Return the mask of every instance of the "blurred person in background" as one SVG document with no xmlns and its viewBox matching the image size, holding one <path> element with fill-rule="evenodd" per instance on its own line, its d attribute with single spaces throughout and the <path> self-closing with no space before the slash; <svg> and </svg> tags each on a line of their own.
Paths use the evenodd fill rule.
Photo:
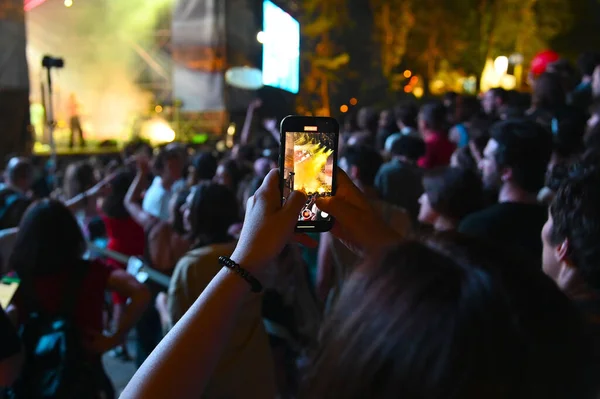
<svg viewBox="0 0 600 399">
<path fill-rule="evenodd" d="M 483 204 L 483 194 L 481 181 L 478 175 L 471 170 L 448 167 L 435 170 L 425 174 L 423 181 L 424 192 L 419 200 L 421 206 L 418 218 L 421 223 L 432 226 L 437 231 L 452 231 L 457 230 L 459 223 L 468 215 L 481 209 Z"/>
<path fill-rule="evenodd" d="M 418 119 L 419 130 L 421 133 L 425 142 L 425 155 L 418 160 L 418 164 L 421 168 L 430 169 L 442 166 L 447 166 L 456 147 L 449 139 L 446 123 L 446 111 L 444 107 L 441 103 L 429 103 L 421 107 Z"/>
<path fill-rule="evenodd" d="M 481 101 L 483 110 L 490 120 L 490 121 L 495 122 L 501 119 L 501 116 L 503 112 L 503 108 L 507 108 L 509 100 L 507 91 L 502 88 L 492 88 L 486 92 L 483 96 L 482 103 Z"/>
<path fill-rule="evenodd" d="M 137 173 L 125 197 L 125 207 L 132 219 L 144 229 L 145 249 L 144 260 L 151 267 L 170 276 L 180 258 L 189 250 L 191 243 L 185 232 L 179 230 L 182 218 L 181 209 L 185 201 L 187 194 L 186 190 L 175 193 L 171 193 L 168 208 L 169 216 L 166 221 L 144 210 L 141 205 L 142 199 L 142 192 L 147 183 L 150 169 L 147 158 L 139 155 L 137 161 L 138 168 Z M 137 326 L 136 362 L 139 366 L 152 351 L 161 339 L 163 330 L 160 317 L 155 306 L 148 306 Z M 163 288 L 150 281 L 147 284 L 152 294 L 152 303 L 156 303 L 156 297 Z"/>
<path fill-rule="evenodd" d="M 73 321 L 81 336 L 81 344 L 85 351 L 85 359 L 92 371 L 98 394 L 108 398 L 115 398 L 115 392 L 102 364 L 101 357 L 104 353 L 120 344 L 139 318 L 148 303 L 149 297 L 148 291 L 132 276 L 122 269 L 116 269 L 98 261 L 87 261 L 83 259 L 87 244 L 77 222 L 67 207 L 58 201 L 43 200 L 32 207 L 25 216 L 20 226 L 18 235 L 10 261 L 10 268 L 16 272 L 22 281 L 15 300 L 19 323 L 24 324 L 37 311 L 54 315 L 64 310 L 62 300 L 71 280 L 77 279 L 79 283 L 71 286 L 76 287 Z M 129 300 L 118 325 L 113 333 L 105 335 L 103 322 L 104 296 L 106 290 L 116 292 Z M 34 357 L 27 360 L 32 362 L 45 360 Z M 75 351 L 79 348 L 67 348 L 66 350 Z M 26 348 L 31 354 L 35 348 Z"/>
<path fill-rule="evenodd" d="M 201 152 L 194 157 L 191 164 L 189 165 L 188 170 L 187 186 L 190 188 L 204 181 L 212 181 L 216 173 L 218 164 L 217 159 L 209 152 Z"/>
<path fill-rule="evenodd" d="M 378 129 L 376 137 L 376 148 L 380 151 L 384 150 L 387 139 L 392 135 L 398 131 L 398 128 L 395 115 L 394 110 L 390 109 L 384 109 L 379 113 Z"/>
<path fill-rule="evenodd" d="M 85 161 L 79 161 L 68 166 L 66 170 L 63 185 L 63 199 L 74 214 L 86 238 L 90 240 L 94 239 L 96 234 L 90 234 L 95 231 L 94 227 L 101 223 L 98 212 L 97 195 L 89 195 L 93 189 L 99 183 L 96 179 L 92 165 Z"/>
<path fill-rule="evenodd" d="M 579 108 L 588 111 L 590 106 L 593 104 L 592 81 L 595 68 L 600 64 L 600 53 L 596 52 L 585 52 L 580 55 L 577 61 L 577 65 L 581 76 L 581 80 L 580 82 L 569 95 L 568 100 L 571 105 Z"/>
<path fill-rule="evenodd" d="M 0 185 L 0 190 L 7 188 L 19 193 L 23 196 L 29 196 L 32 188 L 34 176 L 34 168 L 31 162 L 28 158 L 20 157 L 13 157 L 8 162 L 4 174 L 4 184 Z"/>
<path fill-rule="evenodd" d="M 381 166 L 376 175 L 374 184 L 382 199 L 387 202 L 406 210 L 414 222 L 416 222 L 419 209 L 418 200 L 423 191 L 422 182 L 422 171 L 417 165 L 417 160 L 425 154 L 425 144 L 422 138 L 413 135 L 403 135 L 393 142 L 390 153 L 392 157 L 391 161 Z"/>
<path fill-rule="evenodd" d="M 101 216 L 105 226 L 108 240 L 107 249 L 114 251 L 127 256 L 142 257 L 145 252 L 145 238 L 143 229 L 129 214 L 124 203 L 126 194 L 134 178 L 134 173 L 124 168 L 118 171 L 110 180 L 109 185 L 110 191 L 103 202 L 101 210 Z M 112 294 L 113 310 L 112 326 L 118 326 L 126 305 L 127 298 L 115 292 Z M 120 359 L 127 361 L 131 360 L 125 341 L 115 349 L 113 354 Z M 127 265 L 109 258 L 106 262 L 111 266 L 125 270 Z"/>
<path fill-rule="evenodd" d="M 183 171 L 185 164 L 181 151 L 177 148 L 164 148 L 159 153 L 154 160 L 153 169 L 156 175 L 153 179 L 144 196 L 142 206 L 144 211 L 164 221 L 168 221 L 170 217 L 169 204 L 174 193 L 182 189 L 185 185 L 183 178 Z"/>
<path fill-rule="evenodd" d="M 552 135 L 541 126 L 530 120 L 511 120 L 498 123 L 491 128 L 491 137 L 485 149 L 480 165 L 484 187 L 490 190 L 500 190 L 497 199 L 498 203 L 468 216 L 460 223 L 459 231 L 466 234 L 494 241 L 507 247 L 538 259 L 541 251 L 541 241 L 538 233 L 547 219 L 546 208 L 538 203 L 537 196 L 545 182 L 545 177 L 552 150 Z"/>
<path fill-rule="evenodd" d="M 231 159 L 225 159 L 218 165 L 216 173 L 213 181 L 226 187 L 230 190 L 237 195 L 239 194 L 240 184 L 243 180 L 245 176 L 244 172 L 240 168 L 238 164 L 235 160 Z"/>
<path fill-rule="evenodd" d="M 391 149 L 395 140 L 399 138 L 403 135 L 411 135 L 420 138 L 421 136 L 418 130 L 417 123 L 418 112 L 419 110 L 415 103 L 410 103 L 406 104 L 402 104 L 394 109 L 394 113 L 396 125 L 399 130 L 398 132 L 391 135 L 386 139 L 384 146 L 384 151 L 391 154 Z"/>
<path fill-rule="evenodd" d="M 458 148 L 468 146 L 471 135 L 471 131 L 472 125 L 477 119 L 481 119 L 483 111 L 479 99 L 473 96 L 460 96 L 457 102 L 456 115 L 457 124 L 450 129 L 449 138 Z"/>
</svg>

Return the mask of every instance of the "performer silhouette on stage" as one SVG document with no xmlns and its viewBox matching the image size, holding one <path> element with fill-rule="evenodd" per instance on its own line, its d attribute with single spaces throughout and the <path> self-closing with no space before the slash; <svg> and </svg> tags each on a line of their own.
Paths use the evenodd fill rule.
<svg viewBox="0 0 600 399">
<path fill-rule="evenodd" d="M 80 118 L 80 106 L 74 93 L 72 93 L 69 98 L 68 108 L 70 119 L 70 141 L 69 148 L 73 149 L 76 132 L 79 134 L 80 148 L 84 148 L 86 145 L 81 125 Z"/>
</svg>

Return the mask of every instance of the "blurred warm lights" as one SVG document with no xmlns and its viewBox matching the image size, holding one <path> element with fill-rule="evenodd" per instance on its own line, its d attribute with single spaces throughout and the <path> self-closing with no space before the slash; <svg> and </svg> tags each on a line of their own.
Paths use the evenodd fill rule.
<svg viewBox="0 0 600 399">
<path fill-rule="evenodd" d="M 412 87 L 408 85 L 404 87 L 404 92 L 406 93 L 410 93 L 412 91 Z"/>
<path fill-rule="evenodd" d="M 341 112 L 344 113 L 348 112 L 348 106 L 344 104 L 344 105 L 341 106 L 340 109 Z"/>
<path fill-rule="evenodd" d="M 230 137 L 231 136 L 235 135 L 236 130 L 236 126 L 235 123 L 231 123 L 228 127 L 227 129 L 227 133 Z"/>
<path fill-rule="evenodd" d="M 68 8 L 69 7 L 73 6 L 73 0 L 64 0 L 64 6 Z"/>
<path fill-rule="evenodd" d="M 413 95 L 417 98 L 421 98 L 424 94 L 424 89 L 421 87 L 415 87 L 415 89 L 413 91 Z"/>
<path fill-rule="evenodd" d="M 403 74 L 406 79 L 407 77 L 407 79 L 411 77 L 412 75 L 412 71 L 409 70 L 405 70 Z"/>
<path fill-rule="evenodd" d="M 156 113 L 161 113 L 163 111 L 163 107 L 160 105 L 156 105 L 155 110 Z"/>
<path fill-rule="evenodd" d="M 357 105 L 358 101 L 356 98 L 351 98 L 349 102 L 350 102 L 350 104 L 354 106 Z"/>
<path fill-rule="evenodd" d="M 411 85 L 415 85 L 419 80 L 418 76 L 413 76 L 412 78 L 411 76 L 410 83 Z"/>
<path fill-rule="evenodd" d="M 498 56 L 494 61 L 494 69 L 498 75 L 505 75 L 508 70 L 509 63 L 509 59 L 505 56 Z"/>
<path fill-rule="evenodd" d="M 141 128 L 141 136 L 146 138 L 152 142 L 152 143 L 159 144 L 169 143 L 175 140 L 175 132 L 166 120 L 159 118 L 154 118 L 145 122 L 144 122 Z"/>
</svg>

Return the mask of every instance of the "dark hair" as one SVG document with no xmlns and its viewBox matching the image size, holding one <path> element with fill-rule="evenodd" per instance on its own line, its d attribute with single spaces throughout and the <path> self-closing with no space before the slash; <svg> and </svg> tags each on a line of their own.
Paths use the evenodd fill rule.
<svg viewBox="0 0 600 399">
<path fill-rule="evenodd" d="M 483 202 L 483 190 L 481 180 L 479 176 L 473 171 L 464 169 L 447 167 L 432 171 L 426 174 L 423 179 L 423 184 L 424 190 L 428 197 L 431 207 L 440 214 L 452 220 L 459 221 L 470 214 L 481 209 Z"/>
<path fill-rule="evenodd" d="M 419 110 L 418 106 L 413 103 L 408 103 L 397 106 L 394 110 L 396 120 L 400 122 L 407 127 L 413 128 L 417 129 L 417 121 Z"/>
<path fill-rule="evenodd" d="M 182 206 L 185 204 L 190 193 L 191 190 L 183 189 L 176 192 L 173 206 L 175 213 L 172 227 L 175 232 L 183 236 L 187 234 L 184 224 L 183 218 L 183 214 L 181 211 Z"/>
<path fill-rule="evenodd" d="M 429 129 L 440 132 L 446 131 L 446 110 L 442 103 L 436 102 L 432 102 L 434 103 L 429 103 L 422 106 L 419 114 L 421 119 L 425 122 Z"/>
<path fill-rule="evenodd" d="M 555 246 L 568 239 L 569 250 L 568 255 L 574 265 L 581 273 L 586 283 L 593 289 L 600 289 L 600 232 L 600 170 L 596 167 L 587 168 L 581 167 L 574 170 L 562 183 L 556 194 L 550 207 L 550 211 L 553 221 L 553 225 L 550 236 L 550 240 Z"/>
<path fill-rule="evenodd" d="M 425 155 L 426 147 L 423 139 L 416 137 L 412 135 L 402 135 L 394 140 L 391 147 L 390 151 L 392 155 L 397 156 L 403 156 L 411 160 L 416 162 L 420 158 Z"/>
<path fill-rule="evenodd" d="M 322 331 L 321 344 L 308 379 L 303 398 L 404 398 L 521 399 L 548 397 L 558 399 L 594 397 L 596 381 L 589 371 L 591 345 L 585 335 L 582 321 L 572 303 L 562 294 L 554 283 L 527 262 L 510 258 L 511 254 L 498 248 L 491 250 L 481 243 L 458 237 L 441 235 L 418 242 L 407 240 L 397 246 L 381 263 L 364 265 L 356 270 L 345 284 L 338 302 Z"/>
<path fill-rule="evenodd" d="M 120 168 L 110 182 L 111 192 L 104 200 L 102 204 L 102 210 L 105 215 L 112 218 L 121 219 L 127 218 L 130 216 L 124 205 L 124 199 L 134 179 L 134 174 L 128 168 Z"/>
<path fill-rule="evenodd" d="M 67 168 L 64 179 L 64 192 L 67 199 L 70 199 L 82 193 L 93 186 L 96 182 L 93 165 L 85 161 L 81 161 L 70 165 Z"/>
<path fill-rule="evenodd" d="M 12 166 L 10 160 L 8 164 L 7 177 L 11 182 L 15 182 L 21 180 L 29 180 L 33 178 L 34 169 L 32 163 L 26 158 L 17 158 L 17 160 Z"/>
<path fill-rule="evenodd" d="M 530 120 L 524 118 L 499 122 L 491 127 L 491 138 L 499 144 L 494 156 L 498 168 L 511 168 L 513 181 L 522 189 L 531 193 L 536 193 L 543 187 L 548 164 L 551 157 L 552 147 L 552 135 L 541 126 Z"/>
<path fill-rule="evenodd" d="M 383 163 L 383 160 L 380 154 L 374 148 L 364 145 L 355 145 L 353 146 L 347 146 L 340 156 L 340 159 L 345 158 L 349 166 L 355 166 L 358 170 L 358 178 L 360 182 L 366 186 L 374 186 L 375 178 L 379 169 Z"/>
<path fill-rule="evenodd" d="M 195 157 L 192 162 L 193 168 L 194 166 L 195 181 L 208 180 L 212 180 L 216 173 L 217 167 L 218 166 L 217 159 L 209 152 L 202 152 Z"/>
<path fill-rule="evenodd" d="M 556 110 L 565 105 L 566 103 L 566 94 L 564 90 L 560 76 L 554 73 L 544 72 L 535 82 L 533 90 L 532 103 L 537 109 Z"/>
<path fill-rule="evenodd" d="M 596 67 L 600 64 L 600 53 L 596 52 L 584 52 L 578 57 L 577 64 L 581 74 L 588 76 L 592 76 Z"/>
<path fill-rule="evenodd" d="M 182 159 L 182 154 L 180 148 L 170 147 L 166 147 L 161 149 L 155 159 L 153 164 L 153 168 L 156 173 L 160 174 L 164 172 L 168 162 L 174 160 Z"/>
<path fill-rule="evenodd" d="M 25 212 L 32 202 L 29 198 L 11 188 L 5 188 L 0 191 L 0 230 L 3 229 L 13 228 L 18 226 Z"/>
<path fill-rule="evenodd" d="M 500 99 L 500 100 L 502 104 L 506 104 L 508 102 L 509 98 L 509 92 L 506 90 L 502 88 L 498 87 L 499 88 L 493 88 L 488 91 L 492 94 L 495 99 Z"/>
<path fill-rule="evenodd" d="M 456 112 L 457 122 L 461 123 L 470 121 L 474 118 L 482 115 L 483 111 L 480 100 L 474 96 L 459 96 L 457 102 L 457 107 Z"/>
<path fill-rule="evenodd" d="M 563 158 L 568 158 L 583 151 L 584 147 L 583 139 L 586 128 L 586 120 L 584 116 L 574 112 L 566 115 L 562 118 L 558 118 L 558 128 L 553 136 L 554 144 L 554 152 L 559 156 Z"/>
<path fill-rule="evenodd" d="M 211 182 L 203 182 L 193 188 L 193 198 L 190 210 L 190 217 L 191 233 L 192 239 L 197 247 L 218 243 L 224 243 L 232 240 L 228 232 L 229 227 L 239 221 L 239 209 L 235 194 L 231 190 L 224 186 Z"/>
<path fill-rule="evenodd" d="M 225 172 L 230 176 L 234 190 L 238 190 L 237 189 L 240 183 L 244 179 L 243 173 L 238 162 L 233 159 L 227 159 L 222 161 L 220 165 L 224 168 Z"/>
<path fill-rule="evenodd" d="M 76 266 L 82 259 L 87 247 L 82 231 L 70 210 L 59 201 L 51 200 L 43 200 L 32 206 L 26 213 L 20 225 L 10 260 L 11 269 L 16 271 L 21 278 L 28 276 L 52 275 Z"/>
</svg>

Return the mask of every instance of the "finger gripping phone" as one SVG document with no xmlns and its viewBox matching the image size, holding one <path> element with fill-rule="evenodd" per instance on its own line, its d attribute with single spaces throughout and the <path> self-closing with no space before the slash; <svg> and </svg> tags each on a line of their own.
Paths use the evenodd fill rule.
<svg viewBox="0 0 600 399">
<path fill-rule="evenodd" d="M 331 230 L 334 221 L 332 216 L 320 210 L 316 205 L 316 199 L 320 197 L 331 196 L 335 194 L 336 180 L 336 168 L 338 153 L 339 125 L 334 118 L 325 117 L 288 116 L 281 122 L 280 169 L 280 187 L 282 194 L 282 203 L 286 200 L 292 191 L 303 191 L 308 198 L 299 215 L 295 231 L 308 232 L 325 232 Z"/>
</svg>

